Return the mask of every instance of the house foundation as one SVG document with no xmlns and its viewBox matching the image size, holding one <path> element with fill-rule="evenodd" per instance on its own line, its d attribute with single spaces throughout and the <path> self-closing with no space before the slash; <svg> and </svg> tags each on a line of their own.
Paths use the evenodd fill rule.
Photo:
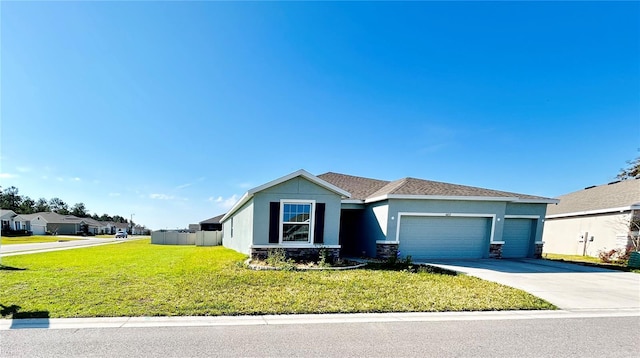
<svg viewBox="0 0 640 358">
<path fill-rule="evenodd" d="M 376 258 L 384 260 L 388 260 L 391 258 L 397 258 L 398 252 L 398 243 L 376 243 Z"/>
<path fill-rule="evenodd" d="M 313 247 L 307 248 L 291 248 L 279 246 L 269 248 L 265 247 L 255 248 L 251 248 L 251 258 L 257 260 L 265 260 L 269 255 L 272 250 L 283 250 L 287 259 L 292 259 L 296 261 L 315 261 L 319 260 L 323 251 L 327 260 L 332 262 L 339 258 L 340 254 L 340 248 Z"/>
</svg>

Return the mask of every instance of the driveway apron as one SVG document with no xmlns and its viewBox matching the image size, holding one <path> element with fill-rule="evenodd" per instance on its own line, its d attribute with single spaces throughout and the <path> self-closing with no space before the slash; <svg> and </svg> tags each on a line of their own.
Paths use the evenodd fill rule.
<svg viewBox="0 0 640 358">
<path fill-rule="evenodd" d="M 640 309 L 640 274 L 610 270 L 561 262 L 538 259 L 498 260 L 491 259 L 482 260 L 439 260 L 427 262 L 429 264 L 457 271 L 486 280 L 495 282 L 523 290 L 544 299 L 562 309 L 567 310 L 618 309 Z"/>
</svg>

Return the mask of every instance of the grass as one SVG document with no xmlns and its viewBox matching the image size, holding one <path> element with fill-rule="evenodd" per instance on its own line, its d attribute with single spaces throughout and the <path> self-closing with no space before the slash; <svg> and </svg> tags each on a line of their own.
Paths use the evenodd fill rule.
<svg viewBox="0 0 640 358">
<path fill-rule="evenodd" d="M 632 269 L 627 267 L 626 265 L 614 263 L 603 263 L 600 259 L 596 257 L 577 255 L 571 255 L 548 253 L 546 253 L 542 256 L 546 259 L 551 260 L 568 262 L 582 264 L 587 264 L 591 266 L 595 266 L 603 268 L 640 273 L 640 269 Z"/>
<path fill-rule="evenodd" d="M 3 245 L 18 244 L 35 243 L 39 243 L 56 242 L 62 240 L 66 241 L 79 240 L 79 239 L 65 237 L 49 236 L 45 236 L 36 235 L 32 236 L 10 237 L 1 236 L 0 244 Z"/>
<path fill-rule="evenodd" d="M 170 246 L 151 245 L 147 239 L 120 244 L 3 258 L 0 267 L 1 290 L 0 297 L 2 316 L 8 318 L 43 317 L 159 316 L 196 315 L 246 315 L 269 314 L 357 312 L 458 311 L 486 310 L 555 309 L 553 305 L 522 291 L 464 275 L 457 276 L 382 270 L 325 271 L 252 271 L 243 266 L 244 255 L 221 247 Z"/>
<path fill-rule="evenodd" d="M 553 260 L 559 260 L 577 262 L 601 263 L 600 259 L 596 257 L 577 255 L 553 254 L 555 253 L 546 253 L 542 256 L 546 259 Z"/>
</svg>

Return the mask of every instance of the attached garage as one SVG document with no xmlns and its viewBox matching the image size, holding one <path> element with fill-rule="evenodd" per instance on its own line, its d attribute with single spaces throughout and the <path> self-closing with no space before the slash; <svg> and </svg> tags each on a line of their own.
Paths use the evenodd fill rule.
<svg viewBox="0 0 640 358">
<path fill-rule="evenodd" d="M 399 230 L 399 250 L 403 257 L 411 255 L 413 260 L 419 260 L 435 258 L 453 258 L 457 259 L 464 258 L 485 258 L 488 252 L 492 223 L 492 219 L 488 217 L 442 216 L 423 216 L 404 214 L 400 217 Z"/>
<path fill-rule="evenodd" d="M 523 258 L 529 256 L 529 252 L 532 244 L 532 231 L 534 220 L 526 218 L 505 218 L 503 232 L 503 238 L 504 244 L 502 250 L 502 258 Z"/>
</svg>

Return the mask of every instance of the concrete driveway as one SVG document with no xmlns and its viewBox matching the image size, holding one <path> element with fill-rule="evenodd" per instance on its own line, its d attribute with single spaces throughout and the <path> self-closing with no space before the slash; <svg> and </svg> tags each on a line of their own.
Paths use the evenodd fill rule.
<svg viewBox="0 0 640 358">
<path fill-rule="evenodd" d="M 554 261 L 533 259 L 503 260 L 486 260 L 440 260 L 428 262 L 429 264 L 465 273 L 472 276 L 506 285 L 523 290 L 548 301 L 560 308 L 566 310 L 621 309 L 640 309 L 640 274 L 609 270 Z"/>
</svg>

